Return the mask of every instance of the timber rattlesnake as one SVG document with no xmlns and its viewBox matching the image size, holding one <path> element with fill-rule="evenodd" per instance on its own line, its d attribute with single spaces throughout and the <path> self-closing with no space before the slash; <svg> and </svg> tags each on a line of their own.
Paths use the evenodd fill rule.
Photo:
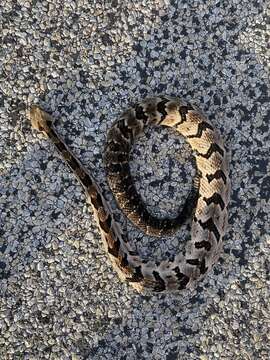
<svg viewBox="0 0 270 360">
<path fill-rule="evenodd" d="M 121 279 L 125 280 L 138 290 L 150 289 L 157 292 L 182 290 L 192 285 L 206 274 L 219 257 L 222 246 L 222 239 L 224 235 L 227 223 L 227 208 L 229 200 L 230 184 L 228 173 L 228 158 L 222 140 L 207 118 L 195 107 L 179 99 L 166 96 L 161 96 L 146 99 L 124 112 L 113 125 L 108 134 L 105 148 L 104 161 L 109 184 L 120 207 L 130 220 L 147 234 L 157 236 L 174 233 L 177 229 L 188 217 L 192 216 L 191 239 L 187 242 L 184 253 L 175 255 L 172 259 L 160 262 L 142 260 L 136 251 L 132 249 L 115 217 L 110 205 L 104 198 L 101 188 L 80 162 L 72 153 L 55 130 L 52 117 L 34 104 L 30 109 L 30 119 L 33 127 L 48 136 L 84 187 L 87 197 L 93 208 L 94 213 L 105 247 L 112 262 Z M 136 190 L 130 174 L 129 161 L 129 154 L 133 143 L 136 138 L 148 125 L 159 125 L 173 128 L 184 136 L 192 148 L 196 161 L 197 171 L 192 190 L 181 213 L 174 219 L 157 219 L 149 214 Z"/>
</svg>

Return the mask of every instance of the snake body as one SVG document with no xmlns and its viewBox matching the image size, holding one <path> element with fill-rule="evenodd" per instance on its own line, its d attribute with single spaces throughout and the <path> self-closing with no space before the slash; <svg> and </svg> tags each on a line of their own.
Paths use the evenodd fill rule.
<svg viewBox="0 0 270 360">
<path fill-rule="evenodd" d="M 219 257 L 222 247 L 222 239 L 225 233 L 228 215 L 227 210 L 229 200 L 230 184 L 228 173 L 228 157 L 222 139 L 209 121 L 199 110 L 189 103 L 179 99 L 165 96 L 160 96 L 146 99 L 125 111 L 109 130 L 104 155 L 104 162 L 109 184 L 120 207 L 124 213 L 133 223 L 147 234 L 155 236 L 161 236 L 174 233 L 182 223 L 186 221 L 188 217 L 192 217 L 191 232 L 191 238 L 187 243 L 183 254 L 177 254 L 170 259 L 160 262 L 149 260 L 143 260 L 127 241 L 127 236 L 116 219 L 113 211 L 97 182 L 70 150 L 55 130 L 53 118 L 36 105 L 30 107 L 30 119 L 33 127 L 42 132 L 50 139 L 83 186 L 88 200 L 92 206 L 95 218 L 99 227 L 106 251 L 120 278 L 126 281 L 139 291 L 148 289 L 156 292 L 177 291 L 190 287 L 203 277 L 208 272 Z M 149 214 L 140 196 L 137 192 L 130 173 L 129 162 L 129 154 L 135 139 L 149 125 L 156 125 L 170 127 L 183 135 L 192 148 L 196 161 L 197 173 L 193 183 L 193 188 L 181 212 L 173 219 L 162 219 L 156 218 Z"/>
</svg>

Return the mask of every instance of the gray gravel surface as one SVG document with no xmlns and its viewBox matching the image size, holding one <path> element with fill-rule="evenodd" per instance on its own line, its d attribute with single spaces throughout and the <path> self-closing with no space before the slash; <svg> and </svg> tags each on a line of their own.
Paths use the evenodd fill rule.
<svg viewBox="0 0 270 360">
<path fill-rule="evenodd" d="M 269 2 L 265 1 L 235 0 L 231 1 L 201 0 L 194 2 L 170 0 L 121 1 L 50 0 L 2 0 L 0 6 L 0 175 L 0 359 L 163 359 L 167 360 L 186 359 L 270 359 L 269 271 L 269 197 L 270 193 L 269 158 Z M 50 143 L 32 131 L 26 115 L 26 107 L 36 101 L 58 119 L 57 128 L 73 150 L 101 184 L 109 200 L 113 199 L 106 183 L 102 160 L 102 154 L 107 130 L 124 108 L 146 96 L 160 93 L 180 96 L 192 101 L 203 109 L 223 135 L 231 152 L 232 197 L 230 207 L 229 225 L 222 256 L 215 268 L 196 289 L 186 291 L 178 295 L 141 296 L 126 284 L 119 281 L 106 257 L 91 210 L 86 206 L 83 191 Z M 194 168 L 182 139 L 164 129 L 150 129 L 138 141 L 133 151 L 132 169 L 139 190 L 153 213 L 174 213 L 187 195 Z M 182 246 L 187 228 L 171 239 L 148 239 L 127 223 L 129 235 L 143 254 L 162 257 Z"/>
</svg>

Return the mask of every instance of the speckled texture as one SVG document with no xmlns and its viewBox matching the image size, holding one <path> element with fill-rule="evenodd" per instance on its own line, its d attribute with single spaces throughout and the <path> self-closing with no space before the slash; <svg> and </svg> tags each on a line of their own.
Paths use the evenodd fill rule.
<svg viewBox="0 0 270 360">
<path fill-rule="evenodd" d="M 269 172 L 269 28 L 269 6 L 266 1 L 233 1 L 229 2 L 199 1 L 191 5 L 186 1 L 139 1 L 135 4 L 117 1 L 55 1 L 20 1 L 3 0 L 0 9 L 2 23 L 0 57 L 0 210 L 0 295 L 0 359 L 7 359 L 201 359 L 269 359 L 269 244 Z M 26 117 L 25 107 L 36 101 L 59 119 L 58 130 L 107 191 L 102 161 L 102 153 L 107 129 L 122 109 L 141 98 L 158 93 L 181 96 L 193 101 L 203 109 L 223 135 L 231 152 L 232 201 L 224 252 L 218 264 L 197 289 L 179 295 L 141 296 L 119 281 L 106 258 L 95 223 L 85 204 L 82 189 L 48 142 L 32 131 Z M 184 167 L 178 138 L 163 130 L 154 130 L 140 140 L 134 150 L 133 170 L 139 189 L 153 210 L 163 213 L 187 195 L 188 185 L 183 192 L 181 182 L 191 184 L 192 162 Z M 166 252 L 173 252 L 181 239 L 180 235 L 167 241 L 145 238 L 128 224 L 130 235 L 143 253 L 163 257 Z"/>
</svg>

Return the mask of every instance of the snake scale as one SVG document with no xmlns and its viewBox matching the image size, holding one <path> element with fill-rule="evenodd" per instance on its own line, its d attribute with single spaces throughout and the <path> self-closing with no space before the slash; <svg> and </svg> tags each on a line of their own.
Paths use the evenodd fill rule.
<svg viewBox="0 0 270 360">
<path fill-rule="evenodd" d="M 194 106 L 180 99 L 166 96 L 160 96 L 145 99 L 124 112 L 109 130 L 104 155 L 104 161 L 108 182 L 118 204 L 128 219 L 148 235 L 161 236 L 173 234 L 181 224 L 191 217 L 191 237 L 187 242 L 183 253 L 177 254 L 171 258 L 160 262 L 142 259 L 137 252 L 129 244 L 125 233 L 118 222 L 110 205 L 103 195 L 103 191 L 92 176 L 72 153 L 68 147 L 58 134 L 54 126 L 54 121 L 51 116 L 36 105 L 30 106 L 30 119 L 33 127 L 42 132 L 50 139 L 85 189 L 87 199 L 92 206 L 105 248 L 112 263 L 120 278 L 126 281 L 139 291 L 150 290 L 155 292 L 178 291 L 189 287 L 197 283 L 211 268 L 218 259 L 222 248 L 222 239 L 225 233 L 228 215 L 227 209 L 229 200 L 230 184 L 228 173 L 228 157 L 221 137 L 207 118 Z M 149 125 L 157 125 L 171 127 L 184 136 L 191 147 L 195 156 L 197 172 L 193 182 L 193 188 L 181 212 L 173 219 L 166 218 L 162 219 L 156 218 L 149 214 L 140 196 L 137 192 L 130 173 L 129 160 L 129 153 L 136 137 Z"/>
</svg>

